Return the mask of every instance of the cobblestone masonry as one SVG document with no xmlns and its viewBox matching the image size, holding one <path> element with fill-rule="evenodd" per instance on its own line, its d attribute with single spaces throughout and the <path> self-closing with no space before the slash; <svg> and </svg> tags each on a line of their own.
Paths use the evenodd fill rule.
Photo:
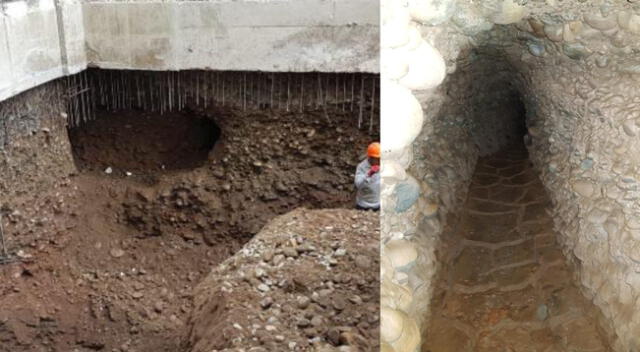
<svg viewBox="0 0 640 352">
<path fill-rule="evenodd" d="M 636 54 L 640 49 L 640 4 L 634 1 L 591 0 L 579 1 L 488 0 L 483 2 L 419 0 L 382 2 L 382 111 L 381 118 L 383 151 L 382 272 L 382 325 L 383 351 L 415 351 L 422 343 L 419 335 L 429 317 L 433 278 L 439 267 L 435 255 L 448 214 L 457 214 L 464 199 L 478 155 L 487 155 L 507 143 L 515 130 L 504 123 L 518 114 L 508 112 L 494 113 L 495 107 L 512 106 L 514 112 L 520 99 L 526 109 L 528 133 L 526 140 L 531 158 L 552 201 L 551 213 L 561 247 L 584 296 L 598 306 L 615 351 L 632 351 L 640 348 L 640 289 L 638 173 L 639 169 L 638 75 L 640 64 Z"/>
<path fill-rule="evenodd" d="M 609 351 L 607 340 L 598 329 L 595 317 L 598 313 L 593 304 L 583 297 L 571 277 L 571 272 L 556 241 L 557 235 L 553 229 L 553 220 L 547 213 L 551 203 L 536 172 L 532 168 L 526 151 L 523 147 L 480 159 L 470 186 L 469 195 L 458 221 L 448 226 L 443 233 L 443 267 L 439 273 L 432 304 L 433 311 L 422 350 L 431 352 L 496 351 L 503 349 L 514 351 Z"/>
</svg>

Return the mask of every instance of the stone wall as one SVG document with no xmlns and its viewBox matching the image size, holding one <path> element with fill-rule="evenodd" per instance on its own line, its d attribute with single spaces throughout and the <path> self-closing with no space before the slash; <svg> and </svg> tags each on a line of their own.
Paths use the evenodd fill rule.
<svg viewBox="0 0 640 352">
<path fill-rule="evenodd" d="M 434 253 L 447 213 L 453 213 L 463 197 L 477 155 L 491 153 L 522 133 L 522 124 L 508 124 L 526 108 L 528 134 L 525 138 L 532 158 L 554 203 L 553 215 L 567 259 L 572 263 L 585 295 L 598 306 L 606 318 L 602 325 L 612 334 L 615 351 L 632 351 L 640 347 L 637 332 L 640 328 L 640 286 L 638 262 L 638 166 L 638 62 L 636 58 L 640 18 L 639 5 L 626 2 L 602 1 L 568 2 L 520 2 L 505 0 L 470 4 L 460 1 L 421 1 L 385 2 L 382 13 L 383 23 L 382 84 L 399 89 L 382 89 L 382 142 L 386 157 L 383 164 L 383 218 L 382 247 L 382 336 L 388 351 L 415 351 L 420 344 L 422 322 L 429 313 L 430 287 L 438 266 Z M 419 60 L 430 72 L 415 69 L 414 41 L 421 37 L 432 45 Z M 406 100 L 411 108 L 399 112 L 384 102 Z M 422 77 L 421 86 L 414 84 L 417 76 Z M 393 126 L 403 120 L 405 129 Z"/>
<path fill-rule="evenodd" d="M 640 234 L 640 211 L 638 199 L 639 143 L 637 136 L 639 116 L 636 64 L 627 53 L 638 51 L 636 31 L 625 28 L 624 18 L 632 15 L 627 11 L 613 12 L 606 16 L 597 11 L 572 22 L 578 39 L 574 41 L 565 39 L 559 41 L 553 36 L 539 37 L 538 42 L 545 52 L 530 51 L 517 63 L 523 76 L 522 88 L 526 97 L 532 158 L 554 202 L 554 218 L 556 227 L 562 235 L 560 239 L 567 257 L 577 269 L 577 277 L 586 296 L 594 301 L 606 318 L 605 324 L 617 337 L 614 347 L 619 351 L 632 351 L 640 348 L 640 314 L 637 309 L 640 304 L 640 258 L 638 254 Z M 533 35 L 533 27 L 530 31 L 508 32 L 511 37 Z M 521 41 L 523 47 L 534 45 L 529 38 Z M 567 28 L 561 23 L 552 23 L 545 26 L 561 26 Z"/>
</svg>

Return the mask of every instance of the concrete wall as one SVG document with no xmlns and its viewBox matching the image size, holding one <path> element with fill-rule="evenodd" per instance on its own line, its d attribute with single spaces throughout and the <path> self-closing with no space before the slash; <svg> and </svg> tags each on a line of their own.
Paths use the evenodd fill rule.
<svg viewBox="0 0 640 352">
<path fill-rule="evenodd" d="M 361 72 L 378 72 L 378 29 L 378 3 L 367 0 L 313 0 L 260 2 L 250 1 L 108 2 L 83 2 L 72 0 L 19 0 L 5 3 L 0 18 L 0 101 L 53 79 L 85 69 L 88 65 L 103 68 L 157 70 L 205 69 L 224 70 Z"/>
<path fill-rule="evenodd" d="M 103 68 L 173 70 L 194 69 L 282 71 L 378 72 L 378 5 L 370 0 L 297 0 L 264 2 L 246 1 L 225 2 L 217 1 L 208 2 L 196 1 L 134 3 L 94 1 L 83 4 L 84 22 L 87 34 L 88 59 L 91 64 Z"/>
<path fill-rule="evenodd" d="M 67 71 L 76 72 L 86 67 L 86 61 L 84 53 L 84 39 L 80 3 L 61 3 L 57 9 L 54 0 L 38 0 L 29 2 L 21 1 L 6 2 L 0 17 L 0 101 L 8 98 L 28 89 L 64 75 Z"/>
</svg>

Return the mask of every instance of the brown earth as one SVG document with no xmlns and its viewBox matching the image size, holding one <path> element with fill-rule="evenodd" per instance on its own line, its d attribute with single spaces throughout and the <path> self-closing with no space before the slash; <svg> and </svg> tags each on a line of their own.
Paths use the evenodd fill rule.
<svg viewBox="0 0 640 352">
<path fill-rule="evenodd" d="M 178 126 L 181 120 L 197 119 L 195 126 L 212 126 L 198 113 L 186 113 L 160 117 L 153 114 L 134 112 L 106 114 L 83 129 L 70 132 L 79 172 L 59 180 L 46 192 L 22 195 L 3 207 L 3 218 L 9 247 L 20 260 L 0 267 L 0 351 L 183 351 L 182 342 L 193 303 L 193 289 L 213 268 L 238 250 L 272 218 L 301 206 L 312 208 L 351 208 L 353 203 L 353 171 L 371 137 L 356 128 L 346 115 L 334 112 L 329 123 L 323 115 L 227 111 L 208 111 L 223 132 L 212 151 L 207 151 L 209 140 L 216 133 L 201 135 L 198 128 L 181 126 L 168 133 L 167 128 Z M 377 265 L 372 265 L 371 271 L 377 274 Z M 113 171 L 109 174 L 103 172 L 108 166 Z"/>
</svg>

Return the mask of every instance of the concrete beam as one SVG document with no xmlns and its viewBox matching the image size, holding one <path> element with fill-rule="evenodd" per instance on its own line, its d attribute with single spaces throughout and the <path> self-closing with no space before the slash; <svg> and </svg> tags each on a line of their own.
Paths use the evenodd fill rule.
<svg viewBox="0 0 640 352">
<path fill-rule="evenodd" d="M 0 14 L 0 101 L 33 87 L 64 75 L 80 72 L 88 65 L 114 69 L 171 70 L 201 69 L 224 70 L 358 72 L 379 72 L 379 9 L 376 2 L 361 0 L 181 1 L 124 2 L 65 0 L 55 0 L 23 0 L 5 3 L 5 8 Z"/>
<path fill-rule="evenodd" d="M 379 72 L 379 33 L 378 24 L 379 12 L 377 4 L 360 0 L 294 0 L 288 1 L 256 2 L 252 1 L 222 2 L 191 1 L 130 3 L 93 1 L 84 4 L 85 30 L 87 34 L 88 59 L 91 65 L 103 68 L 173 70 L 196 69 L 279 71 Z"/>
</svg>

